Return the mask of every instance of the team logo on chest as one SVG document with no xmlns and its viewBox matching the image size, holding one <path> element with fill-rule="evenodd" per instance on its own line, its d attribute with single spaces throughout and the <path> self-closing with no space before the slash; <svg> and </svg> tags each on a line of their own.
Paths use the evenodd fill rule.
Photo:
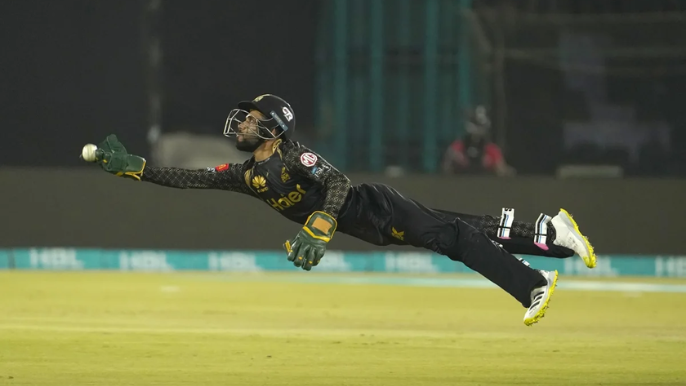
<svg viewBox="0 0 686 386">
<path fill-rule="evenodd" d="M 285 167 L 286 166 L 282 167 L 281 175 L 281 179 L 284 183 L 288 181 L 290 178 L 290 176 L 287 171 Z"/>
</svg>

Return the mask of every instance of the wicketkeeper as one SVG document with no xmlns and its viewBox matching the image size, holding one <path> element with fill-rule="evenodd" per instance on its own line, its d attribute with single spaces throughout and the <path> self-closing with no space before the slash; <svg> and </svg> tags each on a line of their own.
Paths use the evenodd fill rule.
<svg viewBox="0 0 686 386">
<path fill-rule="evenodd" d="M 249 101 L 240 102 L 229 114 L 224 129 L 224 136 L 236 136 L 236 146 L 240 150 L 252 153 L 251 158 L 241 164 L 228 164 L 197 170 L 148 166 L 144 158 L 130 154 L 114 135 L 110 135 L 98 147 L 95 161 L 106 171 L 116 175 L 169 187 L 185 189 L 219 189 L 246 194 L 262 200 L 288 219 L 303 225 L 295 237 L 284 242 L 288 260 L 308 271 L 320 262 L 332 237 L 338 231 L 376 245 L 408 245 L 426 249 L 463 263 L 503 289 L 527 308 L 524 317 L 525 325 L 532 325 L 543 317 L 556 284 L 558 271 L 535 270 L 512 253 L 564 258 L 578 254 L 591 269 L 597 264 L 593 248 L 570 215 L 564 209 L 553 217 L 542 214 L 535 223 L 514 221 L 514 209 L 504 208 L 500 217 L 470 215 L 429 208 L 386 185 L 375 183 L 352 186 L 348 178 L 316 153 L 292 139 L 296 121 L 293 109 L 285 100 L 267 93 Z"/>
</svg>

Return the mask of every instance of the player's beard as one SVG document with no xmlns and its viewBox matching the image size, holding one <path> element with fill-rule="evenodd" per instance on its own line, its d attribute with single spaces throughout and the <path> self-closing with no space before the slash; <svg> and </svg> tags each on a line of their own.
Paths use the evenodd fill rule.
<svg viewBox="0 0 686 386">
<path fill-rule="evenodd" d="M 256 136 L 243 136 L 242 140 L 236 140 L 236 147 L 239 151 L 243 151 L 252 153 L 265 141 L 264 139 Z"/>
</svg>

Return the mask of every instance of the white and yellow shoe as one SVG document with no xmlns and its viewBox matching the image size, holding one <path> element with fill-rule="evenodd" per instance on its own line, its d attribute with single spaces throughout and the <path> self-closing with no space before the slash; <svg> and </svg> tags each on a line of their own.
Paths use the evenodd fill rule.
<svg viewBox="0 0 686 386">
<path fill-rule="evenodd" d="M 596 267 L 596 256 L 594 250 L 587 237 L 582 234 L 576 222 L 569 213 L 564 209 L 560 209 L 559 214 L 552 218 L 551 222 L 555 228 L 556 236 L 553 244 L 568 248 L 572 250 L 582 258 L 587 267 L 592 268 Z"/>
<path fill-rule="evenodd" d="M 544 317 L 549 304 L 550 298 L 554 291 L 558 277 L 558 271 L 550 271 L 538 270 L 546 280 L 546 284 L 540 287 L 533 289 L 531 293 L 531 304 L 524 316 L 524 324 L 530 326 L 538 322 L 542 318 Z"/>
</svg>

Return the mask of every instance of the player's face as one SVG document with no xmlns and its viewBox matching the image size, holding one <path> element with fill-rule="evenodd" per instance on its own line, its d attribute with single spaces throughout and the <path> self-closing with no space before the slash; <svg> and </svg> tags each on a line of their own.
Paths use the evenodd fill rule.
<svg viewBox="0 0 686 386">
<path fill-rule="evenodd" d="M 257 136 L 259 130 L 258 126 L 259 120 L 264 119 L 264 115 L 256 110 L 251 110 L 249 114 L 247 115 L 245 120 L 238 125 L 236 146 L 239 150 L 250 151 L 254 151 L 263 140 Z"/>
<path fill-rule="evenodd" d="M 259 119 L 263 119 L 263 115 L 260 112 L 255 110 L 251 110 L 249 114 L 247 115 L 245 120 L 238 125 L 238 132 L 237 137 L 238 141 L 241 141 L 248 137 L 256 135 L 258 132 L 258 125 Z"/>
</svg>

